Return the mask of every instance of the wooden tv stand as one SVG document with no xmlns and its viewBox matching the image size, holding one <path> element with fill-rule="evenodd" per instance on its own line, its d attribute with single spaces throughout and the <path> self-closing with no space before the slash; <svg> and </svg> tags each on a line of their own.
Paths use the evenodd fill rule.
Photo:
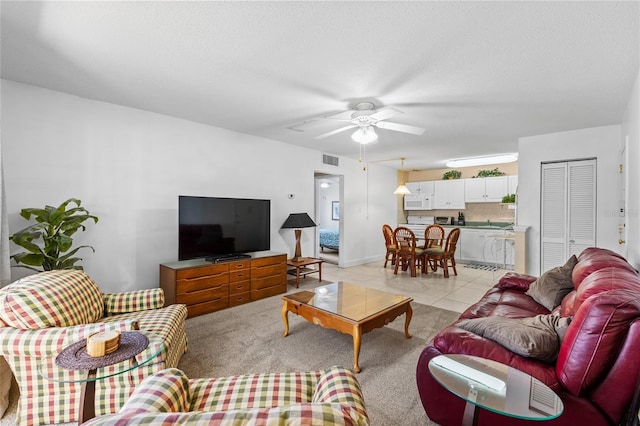
<svg viewBox="0 0 640 426">
<path fill-rule="evenodd" d="M 287 288 L 287 254 L 270 251 L 248 252 L 249 258 L 215 262 L 197 259 L 160 264 L 160 286 L 165 292 L 165 305 L 181 303 L 187 304 L 188 318 L 212 312 L 286 292 Z"/>
</svg>

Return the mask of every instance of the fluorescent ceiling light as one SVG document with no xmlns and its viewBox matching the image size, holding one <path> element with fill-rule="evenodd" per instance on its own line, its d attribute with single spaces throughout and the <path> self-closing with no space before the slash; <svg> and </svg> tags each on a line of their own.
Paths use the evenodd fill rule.
<svg viewBox="0 0 640 426">
<path fill-rule="evenodd" d="M 355 131 L 351 136 L 352 140 L 361 144 L 367 144 L 375 141 L 378 137 L 374 130 L 372 126 L 365 126 L 367 127 L 362 127 Z"/>
<path fill-rule="evenodd" d="M 469 158 L 450 160 L 446 163 L 446 167 L 464 167 L 485 165 L 494 164 L 507 163 L 517 161 L 518 157 L 517 152 L 512 154 L 503 154 L 491 156 Z"/>
</svg>

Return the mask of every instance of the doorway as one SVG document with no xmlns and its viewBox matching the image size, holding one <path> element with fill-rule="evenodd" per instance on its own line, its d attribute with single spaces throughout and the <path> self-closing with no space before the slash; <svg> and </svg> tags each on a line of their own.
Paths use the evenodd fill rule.
<svg viewBox="0 0 640 426">
<path fill-rule="evenodd" d="M 316 253 L 315 257 L 323 259 L 326 262 L 340 265 L 341 249 L 343 242 L 341 238 L 342 210 L 342 176 L 317 173 L 314 175 L 315 183 L 315 217 L 317 228 L 316 249 Z"/>
</svg>

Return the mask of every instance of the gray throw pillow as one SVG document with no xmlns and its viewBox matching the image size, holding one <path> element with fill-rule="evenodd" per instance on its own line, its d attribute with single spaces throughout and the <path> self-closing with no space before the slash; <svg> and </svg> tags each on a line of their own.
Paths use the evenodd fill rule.
<svg viewBox="0 0 640 426">
<path fill-rule="evenodd" d="M 538 303 L 551 311 L 556 307 L 561 304 L 563 298 L 574 289 L 572 278 L 572 273 L 573 269 L 577 263 L 577 259 L 574 254 L 563 266 L 554 268 L 544 273 L 534 282 L 530 286 L 526 293 Z"/>
<path fill-rule="evenodd" d="M 524 318 L 487 317 L 463 320 L 455 324 L 458 327 L 498 343 L 513 352 L 524 357 L 534 358 L 549 363 L 553 362 L 557 357 L 562 339 L 571 319 L 560 317 L 556 315 L 538 315 L 534 317 Z"/>
</svg>

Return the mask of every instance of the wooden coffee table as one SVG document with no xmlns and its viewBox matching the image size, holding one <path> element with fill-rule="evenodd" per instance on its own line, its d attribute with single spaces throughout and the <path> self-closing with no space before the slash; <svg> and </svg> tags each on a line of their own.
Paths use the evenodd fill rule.
<svg viewBox="0 0 640 426">
<path fill-rule="evenodd" d="M 358 362 L 362 335 L 376 328 L 380 328 L 389 323 L 402 314 L 406 314 L 405 323 L 405 338 L 411 338 L 408 328 L 412 315 L 411 298 L 343 282 L 336 282 L 331 284 L 318 287 L 311 291 L 304 291 L 282 296 L 284 302 L 281 311 L 285 329 L 282 336 L 286 337 L 289 331 L 288 312 L 294 313 L 315 324 L 349 334 L 353 337 L 354 349 L 354 370 L 357 374 L 361 370 Z"/>
</svg>

